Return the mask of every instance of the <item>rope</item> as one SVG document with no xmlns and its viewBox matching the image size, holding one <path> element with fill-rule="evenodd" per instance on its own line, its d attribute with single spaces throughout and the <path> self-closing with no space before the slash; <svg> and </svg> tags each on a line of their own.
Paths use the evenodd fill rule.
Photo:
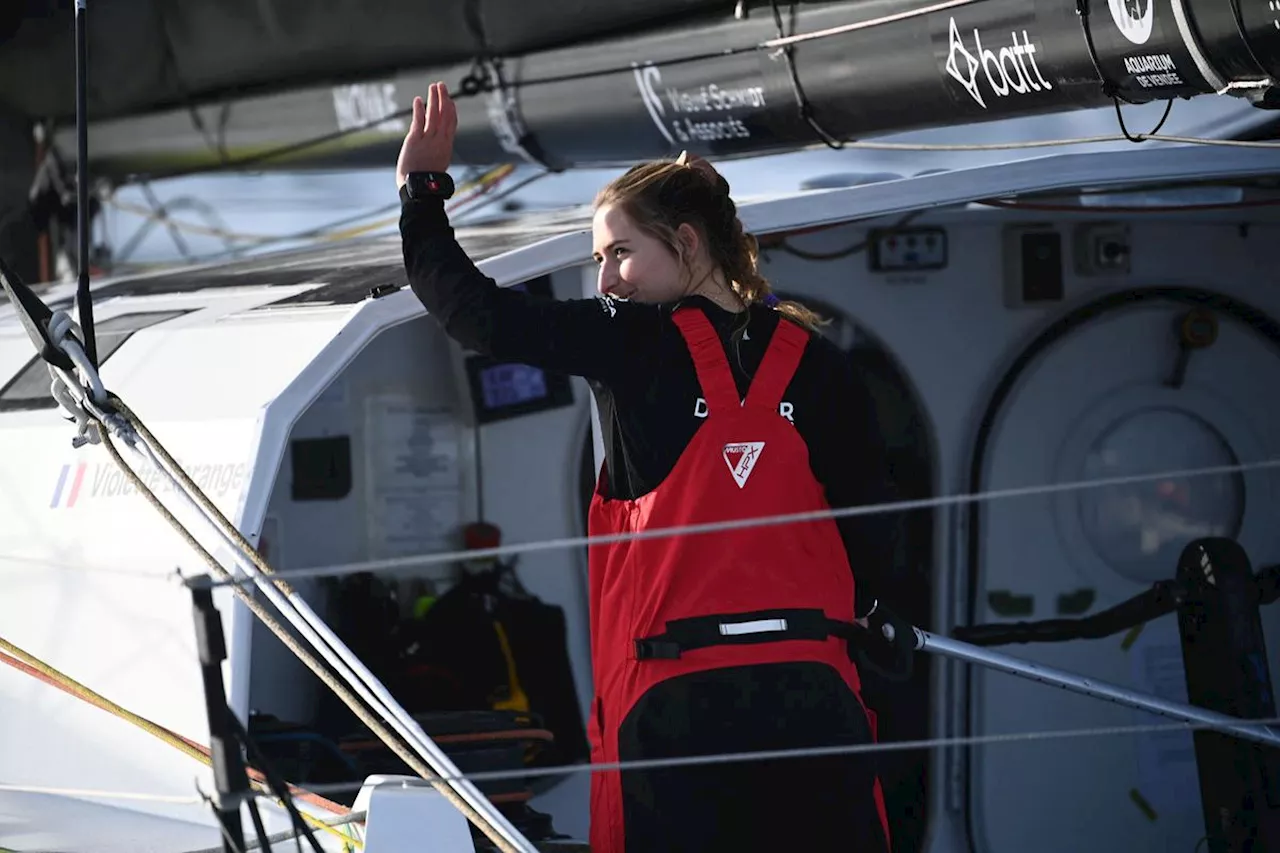
<svg viewBox="0 0 1280 853">
<path fill-rule="evenodd" d="M 505 853 L 517 853 L 515 848 L 446 782 L 432 772 L 422 760 L 414 754 L 338 679 L 307 649 L 300 644 L 253 596 L 238 584 L 233 587 L 237 596 L 281 641 L 300 660 L 330 689 L 343 701 L 354 714 L 408 766 L 430 783 Z M 116 395 L 109 394 L 109 403 L 161 458 L 196 501 L 252 559 L 256 567 L 266 575 L 276 575 L 271 568 L 190 478 L 141 421 Z M 157 497 L 120 454 L 106 430 L 102 430 L 102 441 L 113 459 L 141 494 L 201 558 L 214 574 L 228 582 L 233 581 L 230 574 L 194 537 Z M 290 596 L 293 590 L 278 575 L 273 582 L 281 592 Z"/>
<path fill-rule="evenodd" d="M 207 766 L 213 766 L 209 749 L 166 728 L 144 718 L 122 707 L 85 686 L 8 641 L 0 637 L 0 661 L 132 724 Z M 291 796 L 340 815 L 350 812 L 348 808 L 290 784 L 289 789 Z M 267 790 L 266 777 L 259 771 L 248 767 L 247 772 L 250 780 L 262 790 Z M 319 820 L 303 812 L 303 817 L 315 827 L 324 828 Z M 345 839 L 341 833 L 334 833 Z"/>
<path fill-rule="evenodd" d="M 687 535 L 716 533 L 757 527 L 809 522 L 875 514 L 939 508 L 1018 497 L 1035 497 L 1094 488 L 1125 485 L 1169 479 L 1219 475 L 1280 467 L 1280 457 L 1251 463 L 1166 471 L 987 491 L 788 514 L 750 517 L 725 521 L 650 529 L 627 533 L 563 538 L 505 545 L 479 549 L 426 554 L 322 567 L 289 569 L 290 578 L 332 577 L 375 571 L 386 571 L 462 561 L 508 557 L 524 553 L 574 548 Z M 190 579 L 185 582 L 191 586 L 241 585 L 244 579 L 220 581 Z"/>
</svg>

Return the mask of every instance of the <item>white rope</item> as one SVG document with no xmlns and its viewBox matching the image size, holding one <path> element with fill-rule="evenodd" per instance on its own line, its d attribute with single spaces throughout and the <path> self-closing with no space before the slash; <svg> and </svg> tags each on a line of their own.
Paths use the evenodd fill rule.
<svg viewBox="0 0 1280 853">
<path fill-rule="evenodd" d="M 96 444 L 101 441 L 97 426 L 91 418 L 92 406 L 106 403 L 107 393 L 98 372 L 91 363 L 77 336 L 78 327 L 66 311 L 60 310 L 53 313 L 48 322 L 48 334 L 53 345 L 67 355 L 73 364 L 71 371 L 52 364 L 46 365 L 51 381 L 50 392 L 55 401 L 77 425 L 77 434 L 72 443 L 77 449 L 87 443 Z"/>
<path fill-rule="evenodd" d="M 482 549 L 462 550 L 318 567 L 285 570 L 281 576 L 288 579 L 341 576 L 366 572 L 401 570 L 445 563 L 510 556 L 519 554 L 688 535 L 715 533 L 749 528 L 954 506 L 1019 497 L 1034 497 L 1075 491 L 1172 479 L 1239 473 L 1280 467 L 1280 458 L 1249 463 L 1165 471 L 1148 474 L 1119 476 L 1063 483 L 1001 489 L 932 498 L 880 503 L 798 513 L 761 516 L 718 522 L 650 529 L 628 533 L 562 538 L 498 546 Z M 193 580 L 186 583 L 220 586 L 246 582 L 242 580 Z"/>
<path fill-rule="evenodd" d="M 53 313 L 49 321 L 48 330 L 50 338 L 54 346 L 60 349 L 70 358 L 81 381 L 74 389 L 68 389 L 78 401 L 87 395 L 96 403 L 100 405 L 105 404 L 107 397 L 105 388 L 97 371 L 90 362 L 84 350 L 74 332 L 79 332 L 78 328 L 67 312 L 61 310 Z"/>
</svg>

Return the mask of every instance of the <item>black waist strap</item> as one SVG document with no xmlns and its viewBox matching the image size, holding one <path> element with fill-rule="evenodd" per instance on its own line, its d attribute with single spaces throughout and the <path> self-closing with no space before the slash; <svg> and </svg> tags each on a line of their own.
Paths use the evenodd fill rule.
<svg viewBox="0 0 1280 853">
<path fill-rule="evenodd" d="M 829 618 L 821 609 L 780 609 L 753 612 L 702 616 L 669 621 L 663 634 L 634 640 L 636 660 L 663 659 L 678 659 L 683 652 L 714 646 L 769 643 L 790 640 L 811 640 L 822 641 L 833 636 L 848 640 L 854 639 L 856 625 Z"/>
</svg>

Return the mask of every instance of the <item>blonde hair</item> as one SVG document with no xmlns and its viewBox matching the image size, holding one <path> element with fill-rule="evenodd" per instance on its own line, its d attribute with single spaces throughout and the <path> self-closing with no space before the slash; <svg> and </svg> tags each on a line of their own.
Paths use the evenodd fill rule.
<svg viewBox="0 0 1280 853">
<path fill-rule="evenodd" d="M 675 232 L 682 224 L 690 224 L 703 234 L 712 261 L 722 270 L 734 291 L 745 304 L 764 303 L 802 325 L 815 330 L 825 323 L 820 316 L 797 302 L 777 299 L 768 281 L 758 269 L 759 247 L 754 236 L 744 231 L 725 179 L 717 174 L 675 161 L 653 161 L 633 167 L 602 189 L 595 199 L 595 208 L 611 206 L 622 210 L 642 230 L 667 244 L 677 256 L 683 257 Z"/>
</svg>

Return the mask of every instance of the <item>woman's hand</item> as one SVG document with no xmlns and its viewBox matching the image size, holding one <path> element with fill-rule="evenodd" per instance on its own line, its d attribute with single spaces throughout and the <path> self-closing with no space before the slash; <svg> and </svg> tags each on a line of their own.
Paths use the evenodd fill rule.
<svg viewBox="0 0 1280 853">
<path fill-rule="evenodd" d="M 412 120 L 401 149 L 397 164 L 397 191 L 404 185 L 410 172 L 444 172 L 448 170 L 451 160 L 457 125 L 456 107 L 443 82 L 437 82 L 430 85 L 426 102 L 420 97 L 414 97 Z"/>
</svg>

